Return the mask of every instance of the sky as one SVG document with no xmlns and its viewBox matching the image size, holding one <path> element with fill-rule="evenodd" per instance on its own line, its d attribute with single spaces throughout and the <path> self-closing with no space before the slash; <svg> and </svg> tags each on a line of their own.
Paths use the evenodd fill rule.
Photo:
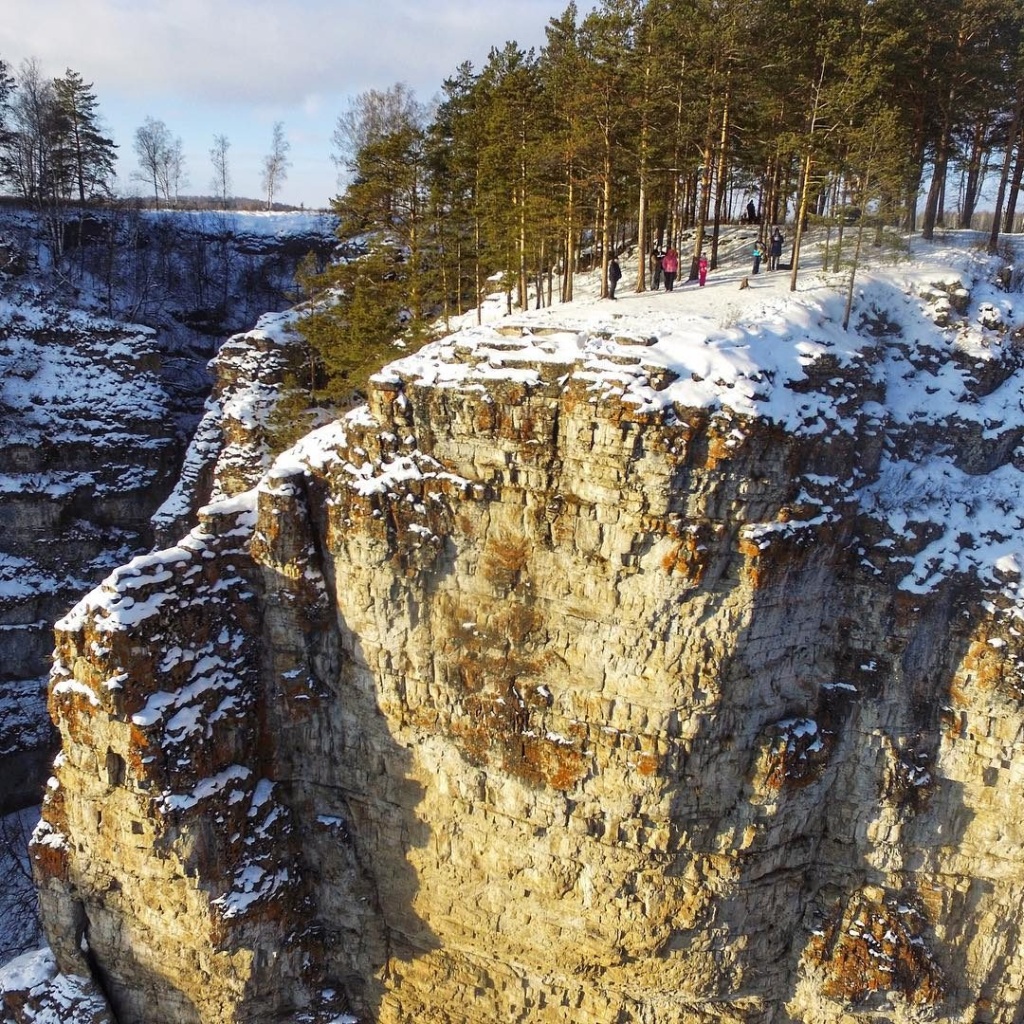
<svg viewBox="0 0 1024 1024">
<path fill-rule="evenodd" d="M 210 155 L 215 135 L 226 135 L 233 194 L 260 199 L 262 162 L 270 151 L 274 122 L 283 122 L 291 164 L 275 199 L 295 205 L 323 208 L 339 190 L 336 165 L 332 161 L 331 137 L 338 117 L 359 93 L 404 82 L 426 103 L 464 60 L 481 68 L 491 47 L 513 39 L 525 48 L 543 46 L 547 21 L 563 12 L 569 0 L 313 0 L 4 0 L 0 29 L 0 58 L 16 72 L 24 60 L 36 59 L 45 77 L 62 76 L 69 67 L 93 85 L 107 132 L 119 146 L 117 192 L 147 194 L 147 186 L 137 179 L 138 163 L 133 147 L 136 129 L 149 117 L 165 122 L 172 137 L 181 138 L 189 181 L 186 194 L 212 194 L 213 170 Z M 583 13 L 593 7 L 585 0 L 577 5 Z"/>
</svg>

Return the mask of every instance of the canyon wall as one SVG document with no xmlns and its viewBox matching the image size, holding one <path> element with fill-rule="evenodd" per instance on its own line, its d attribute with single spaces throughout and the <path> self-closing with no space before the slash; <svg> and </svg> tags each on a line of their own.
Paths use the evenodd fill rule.
<svg viewBox="0 0 1024 1024">
<path fill-rule="evenodd" d="M 0 771 L 0 813 L 39 802 L 56 740 L 45 712 L 45 684 L 53 643 L 52 625 L 83 592 L 149 542 L 149 515 L 177 474 L 177 444 L 168 426 L 172 402 L 159 377 L 160 357 L 154 332 L 143 327 L 120 324 L 22 294 L 13 300 L 8 287 L 0 311 L 0 503 L 4 527 L 0 542 Z"/>
<path fill-rule="evenodd" d="M 867 304 L 848 343 L 817 333 L 767 341 L 791 354 L 789 378 L 748 358 L 732 377 L 708 355 L 719 340 L 698 337 L 684 359 L 628 318 L 578 325 L 556 312 L 461 333 L 377 375 L 366 406 L 303 439 L 251 489 L 210 504 L 178 543 L 122 566 L 60 621 L 48 706 L 63 740 L 32 849 L 48 936 L 62 972 L 92 979 L 120 1024 L 210 1022 L 646 1022 L 1016 1021 L 1022 993 L 1019 880 L 1024 863 L 1024 820 L 1013 797 L 1024 766 L 1020 617 L 1021 333 L 994 312 L 982 315 L 956 280 L 885 292 L 903 319 Z"/>
<path fill-rule="evenodd" d="M 226 335 L 253 323 L 257 312 L 290 305 L 296 267 L 310 251 L 324 258 L 335 246 L 331 216 L 153 212 L 96 210 L 68 227 L 65 258 L 54 260 L 39 213 L 6 206 L 0 213 L 0 517 L 5 529 L 0 537 L 0 814 L 39 803 L 57 741 L 44 706 L 54 622 L 105 574 L 154 543 L 150 518 L 174 488 L 188 440 L 199 422 L 213 379 L 205 367 Z M 230 416 L 223 415 L 205 445 L 231 447 Z M 194 522 L 194 508 L 179 502 L 173 528 Z M 257 466 L 266 453 L 250 444 Z"/>
</svg>

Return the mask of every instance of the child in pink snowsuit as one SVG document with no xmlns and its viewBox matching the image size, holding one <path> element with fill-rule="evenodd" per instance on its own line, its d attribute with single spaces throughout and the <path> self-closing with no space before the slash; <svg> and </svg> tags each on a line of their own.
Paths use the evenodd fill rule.
<svg viewBox="0 0 1024 1024">
<path fill-rule="evenodd" d="M 702 254 L 699 258 L 698 265 L 698 270 L 699 286 L 704 287 L 706 282 L 708 270 L 708 258 Z"/>
</svg>

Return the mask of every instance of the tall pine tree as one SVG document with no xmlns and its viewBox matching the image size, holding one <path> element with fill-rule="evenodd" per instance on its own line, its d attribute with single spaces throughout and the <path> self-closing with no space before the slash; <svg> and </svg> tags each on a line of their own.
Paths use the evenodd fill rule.
<svg viewBox="0 0 1024 1024">
<path fill-rule="evenodd" d="M 115 172 L 116 144 L 101 131 L 97 99 L 91 83 L 85 83 L 81 74 L 68 68 L 63 78 L 56 78 L 53 84 L 56 104 L 59 111 L 64 166 L 62 175 L 70 192 L 76 194 L 80 204 L 98 196 L 109 196 L 110 184 Z"/>
</svg>

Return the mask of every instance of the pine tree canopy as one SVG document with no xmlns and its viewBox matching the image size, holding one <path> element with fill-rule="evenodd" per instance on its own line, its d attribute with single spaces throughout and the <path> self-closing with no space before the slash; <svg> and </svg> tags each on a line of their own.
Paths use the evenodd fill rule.
<svg viewBox="0 0 1024 1024">
<path fill-rule="evenodd" d="M 416 341 L 476 305 L 492 288 L 501 288 L 507 309 L 571 299 L 573 271 L 607 262 L 613 254 L 692 239 L 693 274 L 701 251 L 715 259 L 719 224 L 743 217 L 751 204 L 763 235 L 783 220 L 842 225 L 854 209 L 875 224 L 929 233 L 953 215 L 943 205 L 960 175 L 961 219 L 974 210 L 987 166 L 999 150 L 1007 152 L 1005 201 L 1012 211 L 1020 184 L 1024 90 L 1024 10 L 1017 0 L 939 0 L 930 6 L 904 0 L 604 0 L 583 19 L 574 1 L 546 26 L 547 43 L 538 54 L 511 42 L 494 47 L 480 70 L 465 61 L 443 85 L 441 99 L 428 117 L 405 85 L 363 94 L 339 120 L 335 138 L 351 177 L 335 205 L 344 238 L 359 237 L 367 246 L 365 274 L 348 264 L 328 271 L 317 284 L 336 296 L 329 316 L 339 332 L 335 342 L 324 318 L 312 318 L 306 331 L 328 370 L 346 376 L 370 349 L 384 359 L 394 338 Z M 376 280 L 376 301 L 362 292 Z"/>
</svg>

